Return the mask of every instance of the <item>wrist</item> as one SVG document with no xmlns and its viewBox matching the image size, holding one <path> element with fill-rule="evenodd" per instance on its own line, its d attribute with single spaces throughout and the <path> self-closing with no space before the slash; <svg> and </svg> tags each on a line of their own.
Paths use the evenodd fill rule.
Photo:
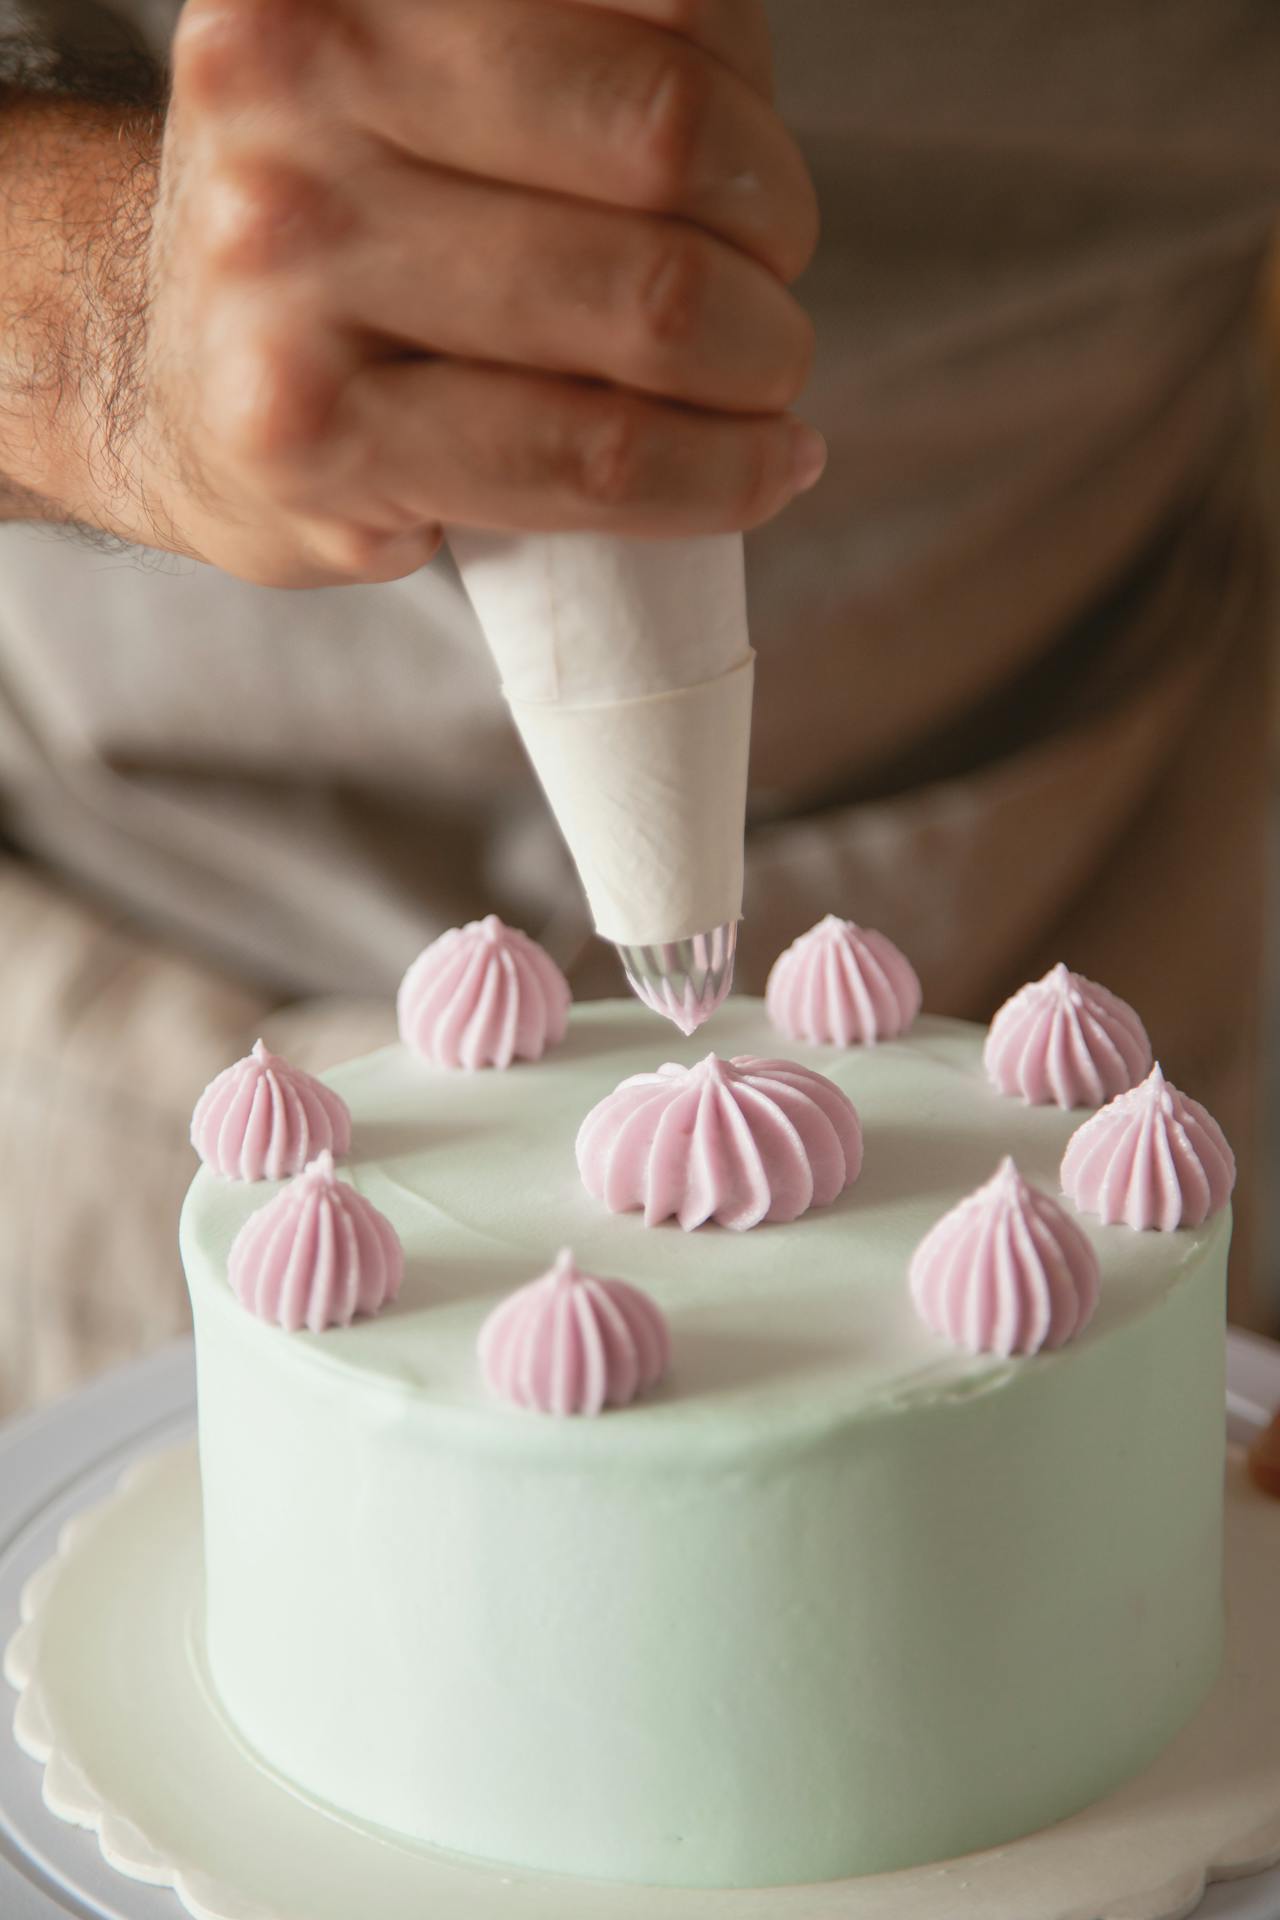
<svg viewBox="0 0 1280 1920">
<path fill-rule="evenodd" d="M 5 301 L 10 317 L 0 355 L 0 465 L 14 492 L 29 502 L 25 516 L 81 522 L 130 540 L 167 545 L 140 451 L 146 403 L 143 376 L 148 307 L 148 249 L 158 173 L 159 119 L 149 111 L 50 99 L 11 100 L 0 116 L 0 166 L 4 181 L 3 234 Z"/>
</svg>

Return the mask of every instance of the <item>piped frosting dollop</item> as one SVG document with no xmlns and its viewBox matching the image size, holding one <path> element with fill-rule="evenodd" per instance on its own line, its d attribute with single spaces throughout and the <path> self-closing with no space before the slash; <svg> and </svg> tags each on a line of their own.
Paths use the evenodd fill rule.
<svg viewBox="0 0 1280 1920">
<path fill-rule="evenodd" d="M 645 1292 L 623 1281 L 583 1274 L 568 1249 L 563 1249 L 549 1273 L 519 1288 L 490 1313 L 480 1332 L 478 1350 L 483 1376 L 492 1391 L 522 1407 L 557 1416 L 598 1415 L 607 1407 L 623 1407 L 658 1383 L 666 1370 L 671 1350 L 666 1320 L 656 1304 Z"/>
<path fill-rule="evenodd" d="M 571 998 L 568 982 L 548 953 L 529 936 L 492 915 L 445 932 L 419 955 L 404 975 L 396 1002 L 401 1040 L 432 1064 L 457 1069 L 507 1068 L 516 1060 L 535 1061 L 564 1038 Z"/>
<path fill-rule="evenodd" d="M 295 1176 L 324 1149 L 339 1157 L 350 1151 L 351 1117 L 345 1101 L 323 1082 L 268 1051 L 260 1038 L 249 1055 L 219 1073 L 203 1092 L 192 1114 L 190 1141 L 203 1162 L 216 1174 L 247 1182 Z"/>
<path fill-rule="evenodd" d="M 687 1231 L 713 1220 L 735 1230 L 794 1220 L 810 1207 L 829 1204 L 858 1176 L 862 1162 L 862 1134 L 857 1112 L 845 1094 L 827 1078 L 797 1063 L 742 1057 L 726 1062 L 712 1053 L 691 1069 L 672 1063 L 625 1080 L 587 1115 L 577 1137 L 578 1164 L 586 1190 L 615 1212 L 642 1210 L 647 1227 L 673 1217 Z"/>
<path fill-rule="evenodd" d="M 405 1267 L 401 1243 L 390 1221 L 368 1200 L 336 1175 L 332 1154 L 325 1150 L 263 1208 L 251 1215 L 234 1238 L 228 1261 L 228 1279 L 239 1301 L 259 1318 L 295 1332 L 305 1327 L 314 1332 L 348 1324 L 359 1314 L 375 1314 L 398 1295 Z"/>
<path fill-rule="evenodd" d="M 1083 1330 L 1096 1308 L 1099 1285 L 1099 1259 L 1085 1234 L 1056 1201 L 1025 1182 L 1011 1158 L 1004 1159 L 994 1177 L 943 1216 L 918 1245 L 910 1263 L 909 1284 L 916 1311 L 927 1326 L 961 1349 L 1009 1357 L 1058 1348 Z"/>
<path fill-rule="evenodd" d="M 908 1029 L 921 1008 L 921 983 L 906 956 L 882 933 L 829 914 L 787 948 L 773 964 L 766 986 L 766 1007 L 772 1023 L 791 1040 L 844 1047 L 892 1039 Z"/>
<path fill-rule="evenodd" d="M 1001 1007 L 990 1024 L 983 1059 L 991 1083 L 1003 1094 L 1021 1097 L 1031 1104 L 1055 1104 L 1063 1108 L 1099 1106 L 1139 1082 L 1152 1064 L 1152 1049 L 1144 1025 L 1132 1007 L 1104 987 L 1058 963 L 1041 979 L 1024 986 Z"/>
<path fill-rule="evenodd" d="M 1124 1224 L 1136 1230 L 1173 1231 L 1182 1226 L 1197 1227 L 1227 1204 L 1235 1184 L 1235 1158 L 1221 1128 L 1205 1108 L 1170 1085 L 1157 1062 L 1141 1085 L 1118 1096 L 1083 1124 L 1069 1140 L 1061 1166 L 1062 1189 L 1078 1208 L 1096 1215 L 1106 1224 Z"/>
</svg>

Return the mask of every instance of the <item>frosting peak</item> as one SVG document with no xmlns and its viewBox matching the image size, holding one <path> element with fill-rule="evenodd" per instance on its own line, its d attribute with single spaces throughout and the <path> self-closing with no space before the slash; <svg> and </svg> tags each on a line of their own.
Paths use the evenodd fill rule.
<svg viewBox="0 0 1280 1920">
<path fill-rule="evenodd" d="M 724 1087 L 731 1084 L 732 1068 L 712 1050 L 699 1062 L 685 1070 L 693 1081 L 710 1083 L 715 1086 Z"/>
<path fill-rule="evenodd" d="M 1084 1329 L 1096 1308 L 1099 1284 L 1099 1261 L 1085 1234 L 1057 1202 L 1028 1184 L 1010 1157 L 1004 1158 L 993 1178 L 944 1215 L 920 1242 L 910 1263 L 909 1282 L 916 1311 L 928 1327 L 962 1349 L 1008 1356 L 1058 1348 Z"/>
<path fill-rule="evenodd" d="M 1144 1025 L 1132 1007 L 1104 987 L 1058 963 L 1041 979 L 1023 987 L 1000 1008 L 990 1025 L 983 1057 L 989 1079 L 1001 1093 L 1022 1098 L 1032 1104 L 1055 1104 L 1063 1108 L 1100 1105 L 1136 1084 L 1150 1068 L 1153 1053 Z"/>
<path fill-rule="evenodd" d="M 351 1114 L 341 1097 L 321 1081 L 270 1052 L 259 1037 L 248 1056 L 222 1071 L 206 1088 L 193 1110 L 190 1139 L 201 1160 L 217 1175 L 249 1182 L 297 1175 L 312 1157 L 324 1149 L 341 1156 L 350 1150 Z"/>
<path fill-rule="evenodd" d="M 331 1151 L 322 1150 L 302 1171 L 298 1178 L 314 1186 L 332 1187 L 336 1185 L 338 1179 L 334 1157 Z"/>
<path fill-rule="evenodd" d="M 862 1132 L 853 1104 L 829 1079 L 796 1063 L 741 1057 L 726 1062 L 713 1053 L 691 1068 L 669 1063 L 652 1073 L 628 1077 L 586 1116 L 577 1138 L 578 1163 L 586 1190 L 615 1212 L 642 1210 L 647 1227 L 673 1217 L 687 1231 L 712 1220 L 736 1230 L 795 1219 L 810 1207 L 830 1204 L 859 1174 L 862 1161 Z"/>
<path fill-rule="evenodd" d="M 571 995 L 566 979 L 547 952 L 522 931 L 506 926 L 496 914 L 445 932 L 419 955 L 403 977 L 397 999 L 398 1026 L 403 1042 L 433 1064 L 454 1069 L 508 1068 L 515 1059 L 533 1061 L 564 1038 Z"/>
<path fill-rule="evenodd" d="M 920 1010 L 922 995 L 919 980 L 909 961 L 885 935 L 830 913 L 783 952 L 775 962 L 766 985 L 766 1007 L 773 1024 L 791 1040 L 844 1047 L 892 1039 L 908 1029 Z"/>
<path fill-rule="evenodd" d="M 516 1290 L 489 1315 L 480 1332 L 478 1350 L 483 1376 L 492 1390 L 519 1405 L 552 1415 L 598 1415 L 606 1406 L 623 1407 L 660 1381 L 669 1361 L 669 1335 L 664 1315 L 648 1295 L 629 1283 L 584 1274 L 568 1249 L 562 1249 L 548 1274 Z"/>
<path fill-rule="evenodd" d="M 1136 1230 L 1174 1231 L 1181 1226 L 1198 1226 L 1228 1203 L 1235 1181 L 1235 1159 L 1221 1128 L 1205 1108 L 1170 1085 L 1157 1062 L 1142 1084 L 1120 1095 L 1088 1120 L 1069 1140 L 1060 1170 L 1064 1192 L 1080 1209 L 1096 1214 L 1107 1224 L 1123 1223 Z"/>
<path fill-rule="evenodd" d="M 404 1265 L 400 1241 L 389 1221 L 349 1184 L 337 1178 L 332 1154 L 325 1150 L 265 1206 L 247 1219 L 233 1242 L 228 1261 L 228 1280 L 241 1303 L 258 1317 L 293 1331 L 348 1325 L 357 1314 L 373 1314 L 398 1296 Z"/>
</svg>

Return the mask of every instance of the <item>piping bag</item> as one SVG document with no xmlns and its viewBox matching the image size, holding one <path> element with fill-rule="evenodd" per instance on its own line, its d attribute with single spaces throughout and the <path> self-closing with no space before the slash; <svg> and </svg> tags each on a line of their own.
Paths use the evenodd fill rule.
<svg viewBox="0 0 1280 1920">
<path fill-rule="evenodd" d="M 730 990 L 743 894 L 744 834 L 754 658 L 747 634 L 742 538 L 735 534 L 680 541 L 641 541 L 591 534 L 504 536 L 451 528 L 448 542 L 499 672 L 506 702 L 579 873 L 598 934 L 617 946 L 630 984 L 640 999 L 689 1034 L 706 1020 Z"/>
</svg>

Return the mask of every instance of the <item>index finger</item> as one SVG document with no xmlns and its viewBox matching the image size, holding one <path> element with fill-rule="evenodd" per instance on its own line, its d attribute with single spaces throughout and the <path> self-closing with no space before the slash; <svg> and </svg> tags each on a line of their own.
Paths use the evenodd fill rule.
<svg viewBox="0 0 1280 1920">
<path fill-rule="evenodd" d="M 760 0 L 569 0 L 569 3 L 625 15 L 665 29 L 686 38 L 730 68 L 764 99 L 772 102 L 774 94 L 772 45 L 766 16 Z"/>
</svg>

